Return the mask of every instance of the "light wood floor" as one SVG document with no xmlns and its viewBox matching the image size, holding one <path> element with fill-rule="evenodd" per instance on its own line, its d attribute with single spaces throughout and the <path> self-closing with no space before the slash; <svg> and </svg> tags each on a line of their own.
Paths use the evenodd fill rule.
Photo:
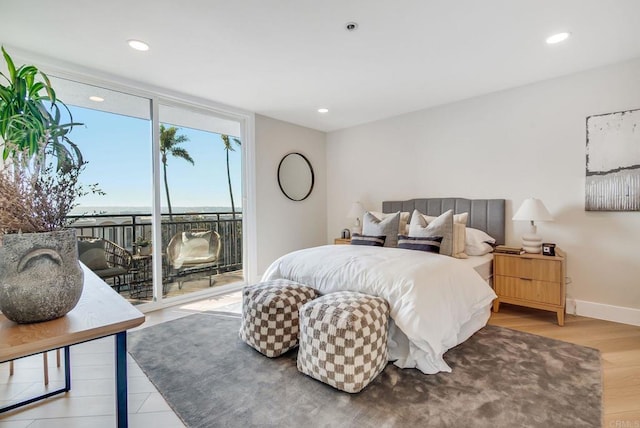
<svg viewBox="0 0 640 428">
<path fill-rule="evenodd" d="M 557 326 L 554 313 L 503 304 L 499 313 L 492 315 L 489 323 L 595 348 L 601 350 L 604 381 L 604 428 L 640 428 L 640 327 L 621 324 L 568 315 L 564 327 Z M 114 405 L 113 342 L 107 338 L 71 347 L 73 387 L 69 394 L 57 396 L 0 416 L 0 428 L 77 427 L 107 428 L 115 426 Z M 183 426 L 159 393 L 128 355 L 130 427 L 174 428 Z M 22 396 L 30 396 L 48 389 L 42 384 L 42 357 L 38 355 L 16 361 L 16 375 L 8 376 L 8 364 L 0 364 L 0 405 L 4 405 Z M 240 292 L 148 313 L 142 328 L 203 311 L 217 309 L 237 312 L 241 299 Z M 50 353 L 49 363 L 51 382 L 49 388 L 59 387 L 63 381 L 63 371 L 55 367 L 55 354 Z"/>
<path fill-rule="evenodd" d="M 555 313 L 525 308 L 505 304 L 500 306 L 500 312 L 492 314 L 489 324 L 501 326 L 598 349 L 601 353 L 603 373 L 603 393 L 604 415 L 603 428 L 640 428 L 640 327 L 570 315 L 566 315 L 564 327 L 558 327 Z"/>
</svg>

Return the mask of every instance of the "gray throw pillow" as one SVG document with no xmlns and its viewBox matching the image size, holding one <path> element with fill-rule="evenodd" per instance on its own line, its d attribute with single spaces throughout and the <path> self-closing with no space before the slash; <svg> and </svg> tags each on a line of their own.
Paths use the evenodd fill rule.
<svg viewBox="0 0 640 428">
<path fill-rule="evenodd" d="M 363 220 L 363 235 L 376 236 L 384 235 L 386 238 L 384 243 L 384 247 L 397 247 L 398 236 L 400 217 L 400 213 L 399 211 L 393 215 L 389 216 L 382 220 L 379 219 L 369 212 L 365 213 Z"/>
<path fill-rule="evenodd" d="M 95 240 L 82 240 L 78 241 L 78 252 L 80 261 L 86 265 L 90 269 L 94 271 L 104 270 L 109 268 L 106 257 L 105 246 L 105 242 L 99 238 Z"/>
<path fill-rule="evenodd" d="M 443 237 L 440 248 L 440 254 L 451 256 L 453 255 L 453 210 L 449 210 L 439 216 L 428 224 L 422 215 L 418 210 L 414 210 L 412 216 L 409 228 L 409 237 L 420 237 L 441 236 Z"/>
</svg>

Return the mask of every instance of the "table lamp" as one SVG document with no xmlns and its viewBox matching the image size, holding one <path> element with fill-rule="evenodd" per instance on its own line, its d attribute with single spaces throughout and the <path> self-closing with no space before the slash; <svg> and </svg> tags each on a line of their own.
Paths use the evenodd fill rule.
<svg viewBox="0 0 640 428">
<path fill-rule="evenodd" d="M 524 201 L 511 220 L 523 220 L 530 221 L 530 232 L 522 236 L 523 249 L 528 253 L 541 253 L 542 239 L 537 233 L 537 228 L 534 222 L 537 221 L 553 221 L 553 218 L 544 205 L 541 200 L 534 198 L 529 198 L 524 200 Z"/>
<path fill-rule="evenodd" d="M 353 203 L 347 215 L 347 218 L 355 218 L 354 226 L 351 227 L 351 233 L 362 233 L 362 227 L 360 222 L 360 218 L 365 210 L 361 203 L 358 201 Z"/>
</svg>

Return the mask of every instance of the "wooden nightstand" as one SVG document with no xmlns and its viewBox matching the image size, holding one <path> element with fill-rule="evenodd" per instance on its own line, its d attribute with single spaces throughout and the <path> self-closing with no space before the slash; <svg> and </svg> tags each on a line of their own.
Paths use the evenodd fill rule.
<svg viewBox="0 0 640 428">
<path fill-rule="evenodd" d="M 337 245 L 348 245 L 351 243 L 351 239 L 349 238 L 335 238 L 334 240 L 334 244 Z"/>
<path fill-rule="evenodd" d="M 565 280 L 566 264 L 566 256 L 560 249 L 556 248 L 556 256 L 544 256 L 540 254 L 529 254 L 515 255 L 494 253 L 494 288 L 498 298 L 494 300 L 493 307 L 494 312 L 498 312 L 501 302 L 556 312 L 558 323 L 561 327 L 564 323 L 566 292 Z"/>
</svg>

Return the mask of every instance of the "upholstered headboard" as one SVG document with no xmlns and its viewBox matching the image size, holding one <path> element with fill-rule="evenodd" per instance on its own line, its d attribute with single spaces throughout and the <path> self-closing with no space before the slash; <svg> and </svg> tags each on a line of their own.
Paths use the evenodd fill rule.
<svg viewBox="0 0 640 428">
<path fill-rule="evenodd" d="M 437 216 L 450 209 L 453 209 L 455 214 L 469 212 L 469 218 L 466 226 L 484 231 L 496 239 L 497 244 L 505 244 L 505 199 L 475 199 L 473 200 L 461 198 L 426 198 L 424 199 L 415 199 L 404 201 L 384 201 L 382 207 L 383 213 L 391 213 L 399 211 L 403 211 L 412 213 L 415 208 L 424 214 L 432 216 Z"/>
</svg>

